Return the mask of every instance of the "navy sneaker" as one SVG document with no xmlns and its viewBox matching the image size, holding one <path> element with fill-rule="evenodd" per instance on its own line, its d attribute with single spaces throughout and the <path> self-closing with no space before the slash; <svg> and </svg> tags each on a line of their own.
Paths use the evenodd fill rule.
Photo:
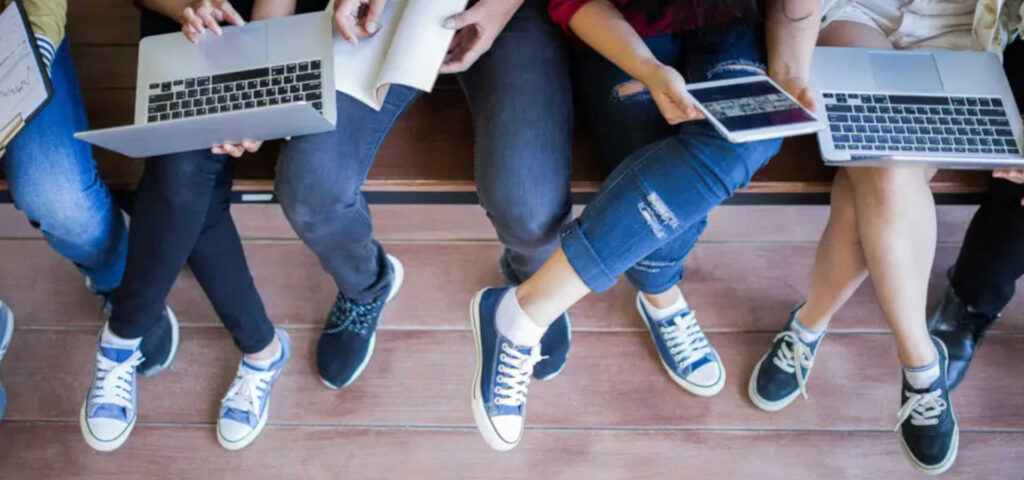
<svg viewBox="0 0 1024 480">
<path fill-rule="evenodd" d="M 104 344 L 101 337 L 97 341 L 97 350 L 92 383 L 87 398 L 80 411 L 80 427 L 84 438 L 89 446 L 99 451 L 109 452 L 119 448 L 127 439 L 137 420 L 138 401 L 136 369 L 142 362 L 143 358 L 139 349 L 127 349 Z"/>
<path fill-rule="evenodd" d="M 535 365 L 533 372 L 533 377 L 541 381 L 553 379 L 564 369 L 569 353 L 571 342 L 571 324 L 568 314 L 564 313 L 550 325 L 540 341 L 541 347 L 542 360 Z"/>
<path fill-rule="evenodd" d="M 178 349 L 180 334 L 178 321 L 174 312 L 168 305 L 161 314 L 161 319 L 151 330 L 143 336 L 140 348 L 143 356 L 143 362 L 138 369 L 138 373 L 144 377 L 153 377 L 169 367 L 175 358 Z M 111 315 L 113 310 L 113 301 L 114 291 L 99 290 L 87 276 L 86 279 L 86 286 L 102 303 L 102 309 L 108 319 Z"/>
<path fill-rule="evenodd" d="M 521 441 L 526 412 L 526 397 L 534 366 L 541 360 L 540 345 L 516 345 L 496 330 L 496 314 L 499 303 L 505 294 L 514 290 L 507 288 L 486 288 L 474 296 L 471 306 L 471 321 L 476 347 L 476 370 L 471 398 L 472 408 L 476 424 L 486 443 L 495 450 L 506 451 L 515 447 Z"/>
<path fill-rule="evenodd" d="M 695 313 L 688 308 L 682 310 L 663 320 L 657 321 L 652 318 L 641 301 L 641 294 L 637 293 L 636 307 L 651 335 L 656 347 L 661 362 L 672 380 L 684 389 L 699 396 L 711 396 L 720 392 L 725 385 L 726 375 L 724 367 L 717 353 L 711 345 L 697 322 Z"/>
<path fill-rule="evenodd" d="M 12 310 L 0 300 L 0 362 L 1 362 L 10 344 L 14 330 L 14 316 Z M 0 385 L 0 420 L 2 420 L 5 409 L 6 401 L 6 392 L 1 382 Z"/>
<path fill-rule="evenodd" d="M 912 387 L 904 374 L 901 398 L 902 405 L 898 413 L 896 430 L 900 438 L 900 444 L 905 455 L 909 461 L 917 470 L 927 474 L 940 474 L 949 469 L 954 462 L 958 452 L 959 431 L 951 403 L 947 381 L 948 353 L 945 346 L 939 339 L 932 337 L 939 356 L 938 361 L 940 372 L 938 379 L 926 389 L 919 390 Z"/>
<path fill-rule="evenodd" d="M 805 386 L 818 348 L 824 336 L 824 332 L 815 342 L 805 344 L 791 328 L 802 305 L 792 311 L 787 327 L 774 338 L 772 348 L 759 361 L 753 371 L 748 386 L 748 394 L 752 402 L 759 408 L 766 411 L 778 411 L 790 404 L 799 396 L 807 397 Z"/>
<path fill-rule="evenodd" d="M 392 284 L 387 297 L 367 304 L 358 304 L 347 298 L 340 291 L 329 314 L 317 347 L 317 367 L 323 383 L 333 389 L 339 389 L 350 385 L 362 374 L 372 357 L 375 347 L 377 325 L 386 304 L 398 294 L 404 279 L 404 267 L 397 258 L 387 254 L 388 264 L 392 271 Z"/>
<path fill-rule="evenodd" d="M 229 450 L 239 450 L 251 444 L 260 434 L 266 425 L 269 415 L 271 390 L 291 355 L 291 339 L 284 330 L 278 328 L 274 330 L 280 343 L 281 357 L 267 368 L 261 368 L 254 365 L 243 357 L 238 368 L 236 376 L 222 401 L 217 426 L 217 437 L 220 445 Z"/>
</svg>

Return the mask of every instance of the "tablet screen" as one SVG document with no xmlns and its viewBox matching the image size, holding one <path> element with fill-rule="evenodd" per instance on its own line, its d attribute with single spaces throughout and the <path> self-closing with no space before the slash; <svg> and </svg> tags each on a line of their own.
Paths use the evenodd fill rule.
<svg viewBox="0 0 1024 480">
<path fill-rule="evenodd" d="M 729 131 L 736 131 L 779 126 L 790 124 L 815 121 L 814 117 L 809 114 L 798 104 L 767 80 L 757 81 L 690 90 L 690 94 Z"/>
</svg>

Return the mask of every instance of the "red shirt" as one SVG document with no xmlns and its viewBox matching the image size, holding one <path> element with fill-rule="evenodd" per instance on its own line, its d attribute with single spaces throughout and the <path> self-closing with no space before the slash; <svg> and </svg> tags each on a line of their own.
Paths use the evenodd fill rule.
<svg viewBox="0 0 1024 480">
<path fill-rule="evenodd" d="M 630 4 L 630 0 L 611 0 L 619 9 L 627 21 L 637 32 L 642 37 L 648 37 L 690 29 L 697 27 L 696 22 L 687 22 L 685 13 L 677 15 L 670 14 L 655 22 L 648 22 L 645 13 L 640 11 L 632 11 L 626 8 Z M 581 7 L 594 0 L 549 0 L 549 16 L 569 33 L 569 21 Z M 734 18 L 724 18 L 716 16 L 715 21 L 721 21 L 734 20 Z M 674 18 L 682 20 L 674 22 Z"/>
</svg>

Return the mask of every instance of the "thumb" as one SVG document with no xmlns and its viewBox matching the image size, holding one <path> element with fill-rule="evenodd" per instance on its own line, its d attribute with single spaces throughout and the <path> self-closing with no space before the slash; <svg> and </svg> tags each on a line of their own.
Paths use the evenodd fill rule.
<svg viewBox="0 0 1024 480">
<path fill-rule="evenodd" d="M 463 12 L 452 16 L 445 20 L 443 26 L 448 29 L 453 30 L 458 30 L 472 24 L 477 23 L 478 19 L 477 13 L 478 9 L 475 6 Z"/>
</svg>

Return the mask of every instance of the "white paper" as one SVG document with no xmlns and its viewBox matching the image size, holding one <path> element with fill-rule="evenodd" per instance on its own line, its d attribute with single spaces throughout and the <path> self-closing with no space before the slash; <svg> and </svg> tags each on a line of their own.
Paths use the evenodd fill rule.
<svg viewBox="0 0 1024 480">
<path fill-rule="evenodd" d="M 26 27 L 16 6 L 13 2 L 0 15 L 0 127 L 7 125 L 9 121 L 20 114 L 23 119 L 28 117 L 48 98 L 45 82 L 30 43 Z"/>
<path fill-rule="evenodd" d="M 360 39 L 357 45 L 353 45 L 340 36 L 336 28 L 334 34 L 335 84 L 338 91 L 349 95 L 379 111 L 383 105 L 390 84 L 401 84 L 429 92 L 433 87 L 444 58 L 455 32 L 443 27 L 445 19 L 464 10 L 468 0 L 390 0 L 386 6 L 378 33 L 368 39 Z"/>
</svg>

